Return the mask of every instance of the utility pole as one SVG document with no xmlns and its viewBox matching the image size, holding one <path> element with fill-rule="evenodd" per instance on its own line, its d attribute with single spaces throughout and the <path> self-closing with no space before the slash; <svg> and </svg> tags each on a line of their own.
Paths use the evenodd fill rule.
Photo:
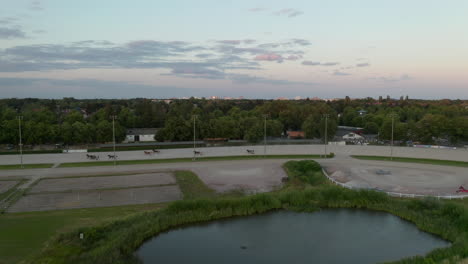
<svg viewBox="0 0 468 264">
<path fill-rule="evenodd" d="M 327 132 L 328 120 L 329 114 L 324 114 L 325 120 L 325 136 L 324 140 L 325 146 L 325 158 L 327 158 L 327 151 L 328 139 L 327 135 L 328 131 Z"/>
<path fill-rule="evenodd" d="M 390 116 L 392 120 L 391 137 L 391 154 L 390 159 L 393 160 L 393 153 L 394 137 L 394 118 L 398 116 L 394 113 L 391 113 Z"/>
<path fill-rule="evenodd" d="M 23 147 L 22 141 L 22 137 L 21 122 L 23 118 L 23 116 L 17 116 L 17 117 L 19 124 L 19 140 L 20 156 L 20 160 L 21 168 L 24 168 L 23 163 L 23 156 L 22 145 Z"/>
<path fill-rule="evenodd" d="M 117 160 L 116 152 L 116 148 L 115 131 L 115 122 L 116 116 L 114 115 L 110 116 L 112 117 L 113 135 L 113 148 L 114 162 L 114 166 L 116 166 L 116 158 Z"/>
<path fill-rule="evenodd" d="M 196 121 L 197 115 L 193 115 L 193 161 L 195 161 L 196 157 L 196 142 L 195 144 L 196 138 Z"/>
<path fill-rule="evenodd" d="M 264 116 L 264 158 L 266 158 L 266 143 L 267 139 L 266 134 L 266 120 L 268 115 L 266 113 Z"/>
</svg>

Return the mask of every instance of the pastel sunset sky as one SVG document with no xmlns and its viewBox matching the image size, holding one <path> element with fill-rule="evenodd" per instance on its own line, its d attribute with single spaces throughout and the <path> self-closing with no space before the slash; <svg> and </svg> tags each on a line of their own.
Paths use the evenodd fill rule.
<svg viewBox="0 0 468 264">
<path fill-rule="evenodd" d="M 341 98 L 347 95 L 354 98 L 383 96 L 437 99 L 441 98 L 468 99 L 468 0 L 355 0 L 300 1 L 252 0 L 223 1 L 219 0 L 82 0 L 78 1 L 60 0 L 0 0 L 0 98 L 19 97 L 60 98 L 64 97 L 87 98 L 126 98 L 145 97 L 150 98 L 227 96 L 251 98 L 302 97 Z"/>
</svg>

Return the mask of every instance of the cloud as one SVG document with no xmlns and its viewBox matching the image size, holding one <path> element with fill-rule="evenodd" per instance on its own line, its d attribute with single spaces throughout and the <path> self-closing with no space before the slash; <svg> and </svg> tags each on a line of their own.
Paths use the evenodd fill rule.
<svg viewBox="0 0 468 264">
<path fill-rule="evenodd" d="M 336 71 L 332 74 L 335 76 L 346 76 L 351 75 L 351 74 L 339 71 Z"/>
<path fill-rule="evenodd" d="M 202 53 L 194 55 L 199 58 L 206 58 L 210 57 L 215 56 L 214 54 L 206 53 Z"/>
<path fill-rule="evenodd" d="M 39 1 L 32 1 L 30 4 L 30 10 L 39 11 L 43 10 L 44 9 L 41 2 Z"/>
<path fill-rule="evenodd" d="M 12 24 L 18 20 L 17 18 L 13 17 L 2 17 L 4 18 L 0 18 L 0 25 L 3 25 L 4 26 L 8 24 Z"/>
<path fill-rule="evenodd" d="M 252 8 L 248 9 L 248 11 L 253 12 L 259 12 L 268 10 L 268 8 L 264 8 L 258 7 L 256 8 Z"/>
<path fill-rule="evenodd" d="M 413 78 L 410 76 L 406 74 L 404 74 L 398 77 L 386 77 L 384 76 L 380 77 L 376 77 L 370 78 L 370 80 L 374 80 L 381 81 L 388 83 L 392 83 L 396 82 L 412 80 Z"/>
<path fill-rule="evenodd" d="M 368 63 L 360 63 L 355 65 L 357 66 L 355 67 L 368 67 L 371 65 Z"/>
<path fill-rule="evenodd" d="M 291 42 L 295 44 L 297 44 L 303 46 L 307 46 L 311 45 L 311 42 L 307 41 L 309 40 L 303 39 L 292 39 Z"/>
<path fill-rule="evenodd" d="M 311 61 L 303 61 L 302 63 L 303 65 L 312 66 L 335 66 L 341 64 L 338 62 L 327 62 L 323 63 Z"/>
<path fill-rule="evenodd" d="M 293 61 L 301 59 L 303 57 L 300 55 L 290 55 L 285 58 L 283 59 L 288 60 L 293 60 Z"/>
<path fill-rule="evenodd" d="M 284 60 L 282 56 L 277 54 L 260 54 L 262 55 L 257 55 L 254 59 L 254 60 L 259 61 L 272 61 L 283 62 L 283 60 Z"/>
<path fill-rule="evenodd" d="M 218 43 L 223 44 L 233 45 L 237 45 L 241 44 L 241 40 L 221 40 L 217 41 Z"/>
<path fill-rule="evenodd" d="M 338 62 L 324 62 L 326 63 L 321 63 L 321 66 L 335 66 L 341 64 Z"/>
<path fill-rule="evenodd" d="M 302 63 L 303 65 L 314 66 L 320 65 L 320 62 L 308 61 L 303 61 Z"/>
<path fill-rule="evenodd" d="M 15 39 L 26 38 L 26 34 L 21 30 L 22 29 L 16 28 L 0 27 L 0 39 Z"/>
<path fill-rule="evenodd" d="M 298 16 L 303 14 L 303 12 L 295 9 L 289 8 L 285 8 L 278 11 L 274 12 L 274 14 L 279 16 L 283 16 L 283 15 L 291 18 L 294 17 Z"/>
</svg>

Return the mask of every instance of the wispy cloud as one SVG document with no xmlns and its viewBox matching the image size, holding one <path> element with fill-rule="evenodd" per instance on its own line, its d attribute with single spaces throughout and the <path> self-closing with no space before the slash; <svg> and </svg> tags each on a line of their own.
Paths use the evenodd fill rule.
<svg viewBox="0 0 468 264">
<path fill-rule="evenodd" d="M 351 74 L 339 71 L 336 71 L 332 74 L 335 76 L 346 76 L 351 75 Z"/>
<path fill-rule="evenodd" d="M 274 12 L 275 15 L 282 16 L 286 16 L 291 18 L 294 17 L 304 14 L 303 13 L 302 11 L 291 8 L 285 8 L 278 11 Z"/>
<path fill-rule="evenodd" d="M 280 63 L 284 60 L 282 56 L 277 54 L 260 54 L 262 55 L 257 55 L 254 59 L 254 60 L 261 61 L 275 61 Z"/>
<path fill-rule="evenodd" d="M 368 63 L 360 63 L 355 65 L 357 66 L 355 67 L 368 67 L 371 65 Z"/>
<path fill-rule="evenodd" d="M 257 8 L 252 8 L 248 9 L 248 11 L 253 12 L 259 12 L 268 10 L 268 8 L 256 7 Z"/>
<path fill-rule="evenodd" d="M 398 77 L 387 76 L 375 77 L 369 78 L 369 80 L 373 80 L 380 81 L 387 83 L 393 83 L 397 82 L 404 81 L 412 80 L 413 78 L 407 74 L 404 74 Z"/>
<path fill-rule="evenodd" d="M 20 28 L 6 27 L 0 27 L 0 39 L 15 39 L 26 38 L 26 34 Z"/>
<path fill-rule="evenodd" d="M 41 2 L 39 1 L 32 1 L 30 4 L 30 9 L 36 11 L 40 11 L 44 9 Z"/>
<path fill-rule="evenodd" d="M 335 66 L 341 64 L 338 62 L 323 62 L 325 63 L 310 61 L 303 61 L 302 63 L 303 65 L 312 66 Z"/>
</svg>

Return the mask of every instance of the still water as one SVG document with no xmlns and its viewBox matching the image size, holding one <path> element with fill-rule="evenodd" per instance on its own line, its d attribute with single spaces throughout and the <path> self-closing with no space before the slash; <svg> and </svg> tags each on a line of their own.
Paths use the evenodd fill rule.
<svg viewBox="0 0 468 264">
<path fill-rule="evenodd" d="M 450 243 L 430 234 L 418 230 L 415 225 L 390 214 L 386 213 L 363 210 L 339 209 L 333 209 L 312 213 L 299 213 L 287 211 L 279 211 L 260 215 L 216 221 L 177 229 L 161 234 L 145 243 L 135 254 L 145 263 L 254 263 L 372 263 L 396 260 L 410 256 L 423 255 L 436 248 L 450 246 Z"/>
</svg>

